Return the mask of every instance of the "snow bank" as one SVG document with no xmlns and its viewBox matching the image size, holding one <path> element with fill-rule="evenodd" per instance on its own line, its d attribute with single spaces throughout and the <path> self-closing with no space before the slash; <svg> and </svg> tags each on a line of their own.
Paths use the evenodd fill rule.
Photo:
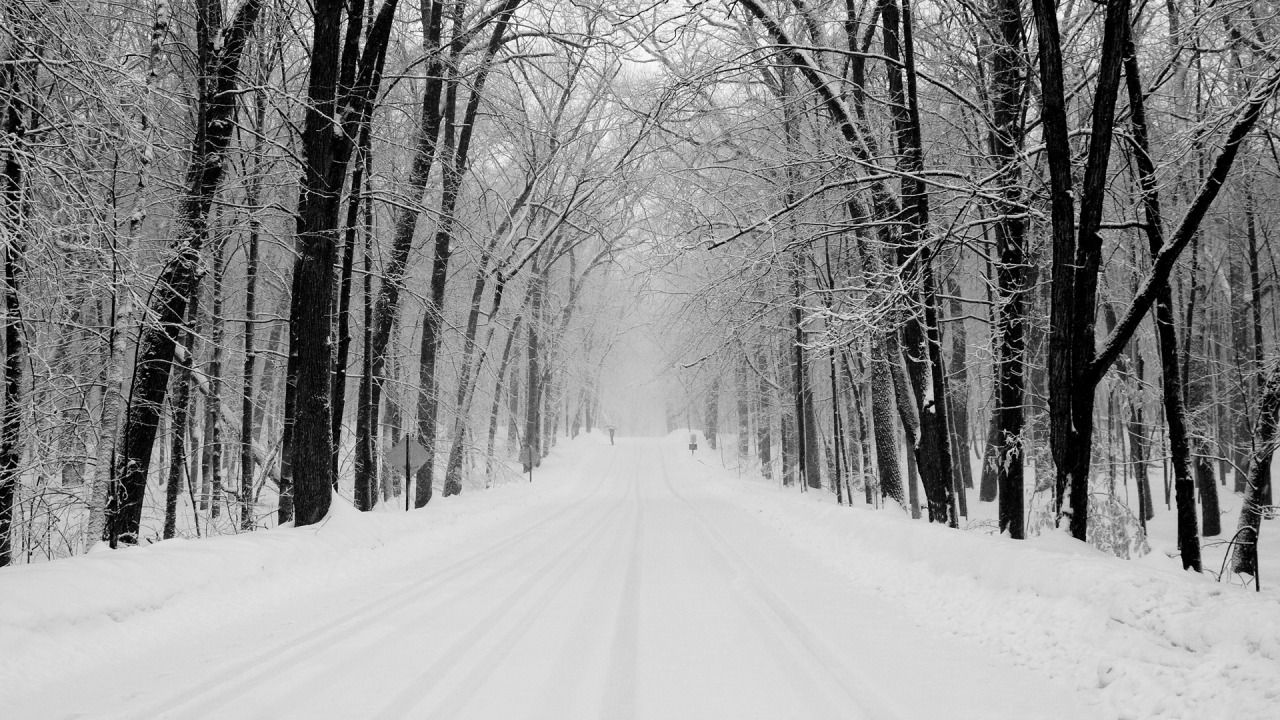
<svg viewBox="0 0 1280 720">
<path fill-rule="evenodd" d="M 337 496 L 325 521 L 303 528 L 284 527 L 239 535 L 190 540 L 177 539 L 119 551 L 106 550 L 53 562 L 11 567 L 0 572 L 0 673 L 0 709 L 8 689 L 51 680 L 50 671 L 68 674 L 110 661 L 123 647 L 132 652 L 153 648 L 162 651 L 166 638 L 193 633 L 192 619 L 213 626 L 234 624 L 235 619 L 286 607 L 298 597 L 343 581 L 355 583 L 389 573 L 413 573 L 410 560 L 426 548 L 445 555 L 481 541 L 511 521 L 526 516 L 570 490 L 579 463 L 569 442 L 564 442 L 534 475 L 549 482 L 512 483 L 486 491 L 474 491 L 444 500 L 438 496 L 425 508 L 408 513 L 380 505 L 381 512 L 361 513 Z M 600 442 L 600 437 L 584 436 L 573 442 Z"/>
<path fill-rule="evenodd" d="M 1098 693 L 1111 718 L 1280 718 L 1280 594 L 1218 584 L 1210 576 L 1184 572 L 1165 557 L 1139 562 L 1120 560 L 1056 532 L 1022 543 L 975 532 L 966 533 L 911 520 L 900 513 L 837 506 L 825 492 L 804 494 L 760 482 L 743 481 L 708 457 L 706 463 L 689 460 L 688 479 L 716 486 L 725 499 L 753 513 L 848 578 L 894 599 L 907 615 L 936 626 L 939 631 L 969 637 L 1048 676 L 1066 679 L 1083 693 Z"/>
</svg>

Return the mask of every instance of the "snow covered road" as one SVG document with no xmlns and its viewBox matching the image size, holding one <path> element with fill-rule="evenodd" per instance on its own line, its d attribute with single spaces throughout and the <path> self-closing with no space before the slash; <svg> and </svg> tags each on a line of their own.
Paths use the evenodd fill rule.
<svg viewBox="0 0 1280 720">
<path fill-rule="evenodd" d="M 86 626 L 87 646 L 77 646 L 70 631 L 66 648 L 46 647 L 31 661 L 62 665 L 63 672 L 26 668 L 0 695 L 0 717 L 217 718 L 727 718 L 1058 718 L 1096 716 L 1087 702 L 1066 686 L 1014 666 L 1014 660 L 945 632 L 821 564 L 805 550 L 706 483 L 704 467 L 666 441 L 621 439 L 616 447 L 594 437 L 573 445 L 575 466 L 542 480 L 538 502 L 518 504 L 474 522 L 455 519 L 451 543 L 434 534 L 417 540 L 410 522 L 430 522 L 431 511 L 396 517 L 400 525 L 372 550 L 339 554 L 300 573 L 274 572 L 249 582 L 241 601 L 224 587 L 119 618 L 114 627 Z"/>
</svg>

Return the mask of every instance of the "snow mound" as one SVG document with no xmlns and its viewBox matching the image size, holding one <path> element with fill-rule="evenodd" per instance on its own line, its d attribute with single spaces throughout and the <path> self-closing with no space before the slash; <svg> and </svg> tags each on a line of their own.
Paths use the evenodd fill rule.
<svg viewBox="0 0 1280 720">
<path fill-rule="evenodd" d="M 943 633 L 966 636 L 1018 659 L 1020 663 L 1045 675 L 1065 679 L 1083 693 L 1099 693 L 1107 718 L 1280 718 L 1280 594 L 1215 583 L 1211 576 L 1181 571 L 1174 561 L 1125 561 L 1057 532 L 1023 542 L 912 521 L 901 513 L 838 506 L 822 492 L 804 494 L 755 482 L 744 482 L 729 472 L 700 463 L 691 477 L 718 486 L 726 498 L 752 512 L 853 581 L 893 598 L 907 615 L 925 619 Z"/>
</svg>

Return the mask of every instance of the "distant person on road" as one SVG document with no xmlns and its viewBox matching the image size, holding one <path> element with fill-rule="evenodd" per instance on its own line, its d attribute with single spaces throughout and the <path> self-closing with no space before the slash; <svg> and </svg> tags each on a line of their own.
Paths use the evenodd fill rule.
<svg viewBox="0 0 1280 720">
<path fill-rule="evenodd" d="M 610 440 L 610 444 L 614 445 L 615 430 L 616 430 L 615 426 L 609 425 L 607 428 L 609 434 Z"/>
</svg>

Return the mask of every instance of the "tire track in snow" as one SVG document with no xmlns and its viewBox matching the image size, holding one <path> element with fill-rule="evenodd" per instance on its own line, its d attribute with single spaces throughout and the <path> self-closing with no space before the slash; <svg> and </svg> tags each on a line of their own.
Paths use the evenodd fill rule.
<svg viewBox="0 0 1280 720">
<path fill-rule="evenodd" d="M 619 594 L 617 614 L 609 652 L 609 668 L 602 700 L 602 710 L 612 720 L 631 720 L 637 716 L 637 685 L 639 630 L 639 603 L 641 583 L 641 562 L 644 533 L 644 519 L 643 504 L 638 497 L 639 465 L 633 461 L 634 472 L 631 484 L 632 494 L 636 497 L 634 522 L 625 574 Z"/>
<path fill-rule="evenodd" d="M 583 542 L 582 562 L 573 562 L 571 571 L 562 576 L 553 589 L 530 606 L 513 625 L 515 629 L 494 640 L 487 655 L 472 664 L 471 672 L 431 710 L 434 717 L 455 718 L 478 697 L 483 686 L 514 653 L 519 642 L 533 629 L 546 630 L 547 624 L 535 622 L 554 623 L 558 613 L 566 610 L 562 606 L 549 613 L 553 601 L 568 596 L 582 600 L 589 605 L 599 597 L 599 592 L 584 592 L 574 596 L 573 585 L 566 581 L 573 575 L 590 579 L 589 585 L 594 591 L 610 584 L 611 570 L 616 570 L 616 557 L 626 550 L 628 533 L 616 531 L 618 527 L 633 527 L 640 511 L 636 486 L 633 478 L 621 503 L 624 513 L 632 515 L 632 522 L 609 523 L 604 540 Z M 599 615 L 584 612 L 577 615 L 578 621 L 567 634 L 563 650 L 552 667 L 559 672 L 546 683 L 541 699 L 528 707 L 544 711 L 541 715 L 562 720 L 567 717 L 586 717 L 563 707 L 564 702 L 572 705 L 575 690 L 581 686 L 592 639 L 598 639 L 602 634 L 593 623 L 599 621 Z M 601 717 L 599 708 L 593 708 L 592 716 Z M 559 711 L 553 713 L 547 709 L 561 704 Z M 610 712 L 607 717 L 621 720 L 617 714 Z"/>
<path fill-rule="evenodd" d="M 712 524 L 688 497 L 676 490 L 671 481 L 665 452 L 659 455 L 664 484 L 670 493 L 685 506 L 708 541 L 707 548 L 716 554 L 742 580 L 740 584 L 756 602 L 748 604 L 764 622 L 756 627 L 766 628 L 775 638 L 779 647 L 786 648 L 794 656 L 793 668 L 805 668 L 804 675 L 814 689 L 828 696 L 834 694 L 835 707 L 842 709 L 842 717 L 849 717 L 848 712 L 855 709 L 858 714 L 854 717 L 884 720 L 901 717 L 901 713 L 893 709 L 879 691 L 867 683 L 860 682 L 844 662 L 788 604 L 764 582 L 752 566 Z M 816 664 L 828 678 L 822 679 L 811 668 Z"/>
<path fill-rule="evenodd" d="M 507 559 L 503 554 L 540 531 L 575 514 L 568 526 L 576 525 L 577 517 L 608 486 L 600 479 L 585 497 L 478 551 L 452 562 L 437 572 L 406 584 L 399 589 L 346 612 L 335 622 L 319 627 L 311 626 L 291 628 L 288 636 L 255 653 L 248 660 L 235 659 L 225 662 L 222 667 L 201 678 L 199 688 L 186 687 L 150 702 L 143 708 L 132 708 L 121 717 L 192 716 L 180 710 L 206 715 L 239 699 L 235 691 L 268 682 L 262 678 L 274 676 L 277 668 L 295 666 L 335 640 L 389 611 L 411 603 L 425 587 L 436 585 L 448 587 L 451 594 L 431 604 L 434 610 L 503 574 L 524 560 L 518 556 L 505 563 L 491 561 Z M 478 570 L 486 571 L 460 586 L 454 581 Z M 612 457 L 603 478 L 608 476 L 614 462 Z"/>
<path fill-rule="evenodd" d="M 500 600 L 494 608 L 479 619 L 426 668 L 409 681 L 401 692 L 379 710 L 368 717 L 383 719 L 407 717 L 452 717 L 468 699 L 469 691 L 482 683 L 490 661 L 500 660 L 531 627 L 531 622 L 561 588 L 563 581 L 577 569 L 581 559 L 596 550 L 596 541 L 608 531 L 616 515 L 626 507 L 628 500 L 624 497 L 595 519 L 584 532 L 571 535 L 563 548 L 534 548 L 538 555 L 550 555 L 554 560 L 539 567 Z M 460 685 L 442 699 L 454 705 L 452 714 L 433 707 L 429 713 L 424 706 L 429 699 L 432 681 L 442 681 L 457 671 L 477 645 L 493 636 L 490 652 L 474 663 L 470 674 L 459 678 Z M 504 616 L 509 620 L 507 629 L 500 635 L 494 637 Z M 513 616 L 513 606 L 524 608 Z"/>
</svg>

